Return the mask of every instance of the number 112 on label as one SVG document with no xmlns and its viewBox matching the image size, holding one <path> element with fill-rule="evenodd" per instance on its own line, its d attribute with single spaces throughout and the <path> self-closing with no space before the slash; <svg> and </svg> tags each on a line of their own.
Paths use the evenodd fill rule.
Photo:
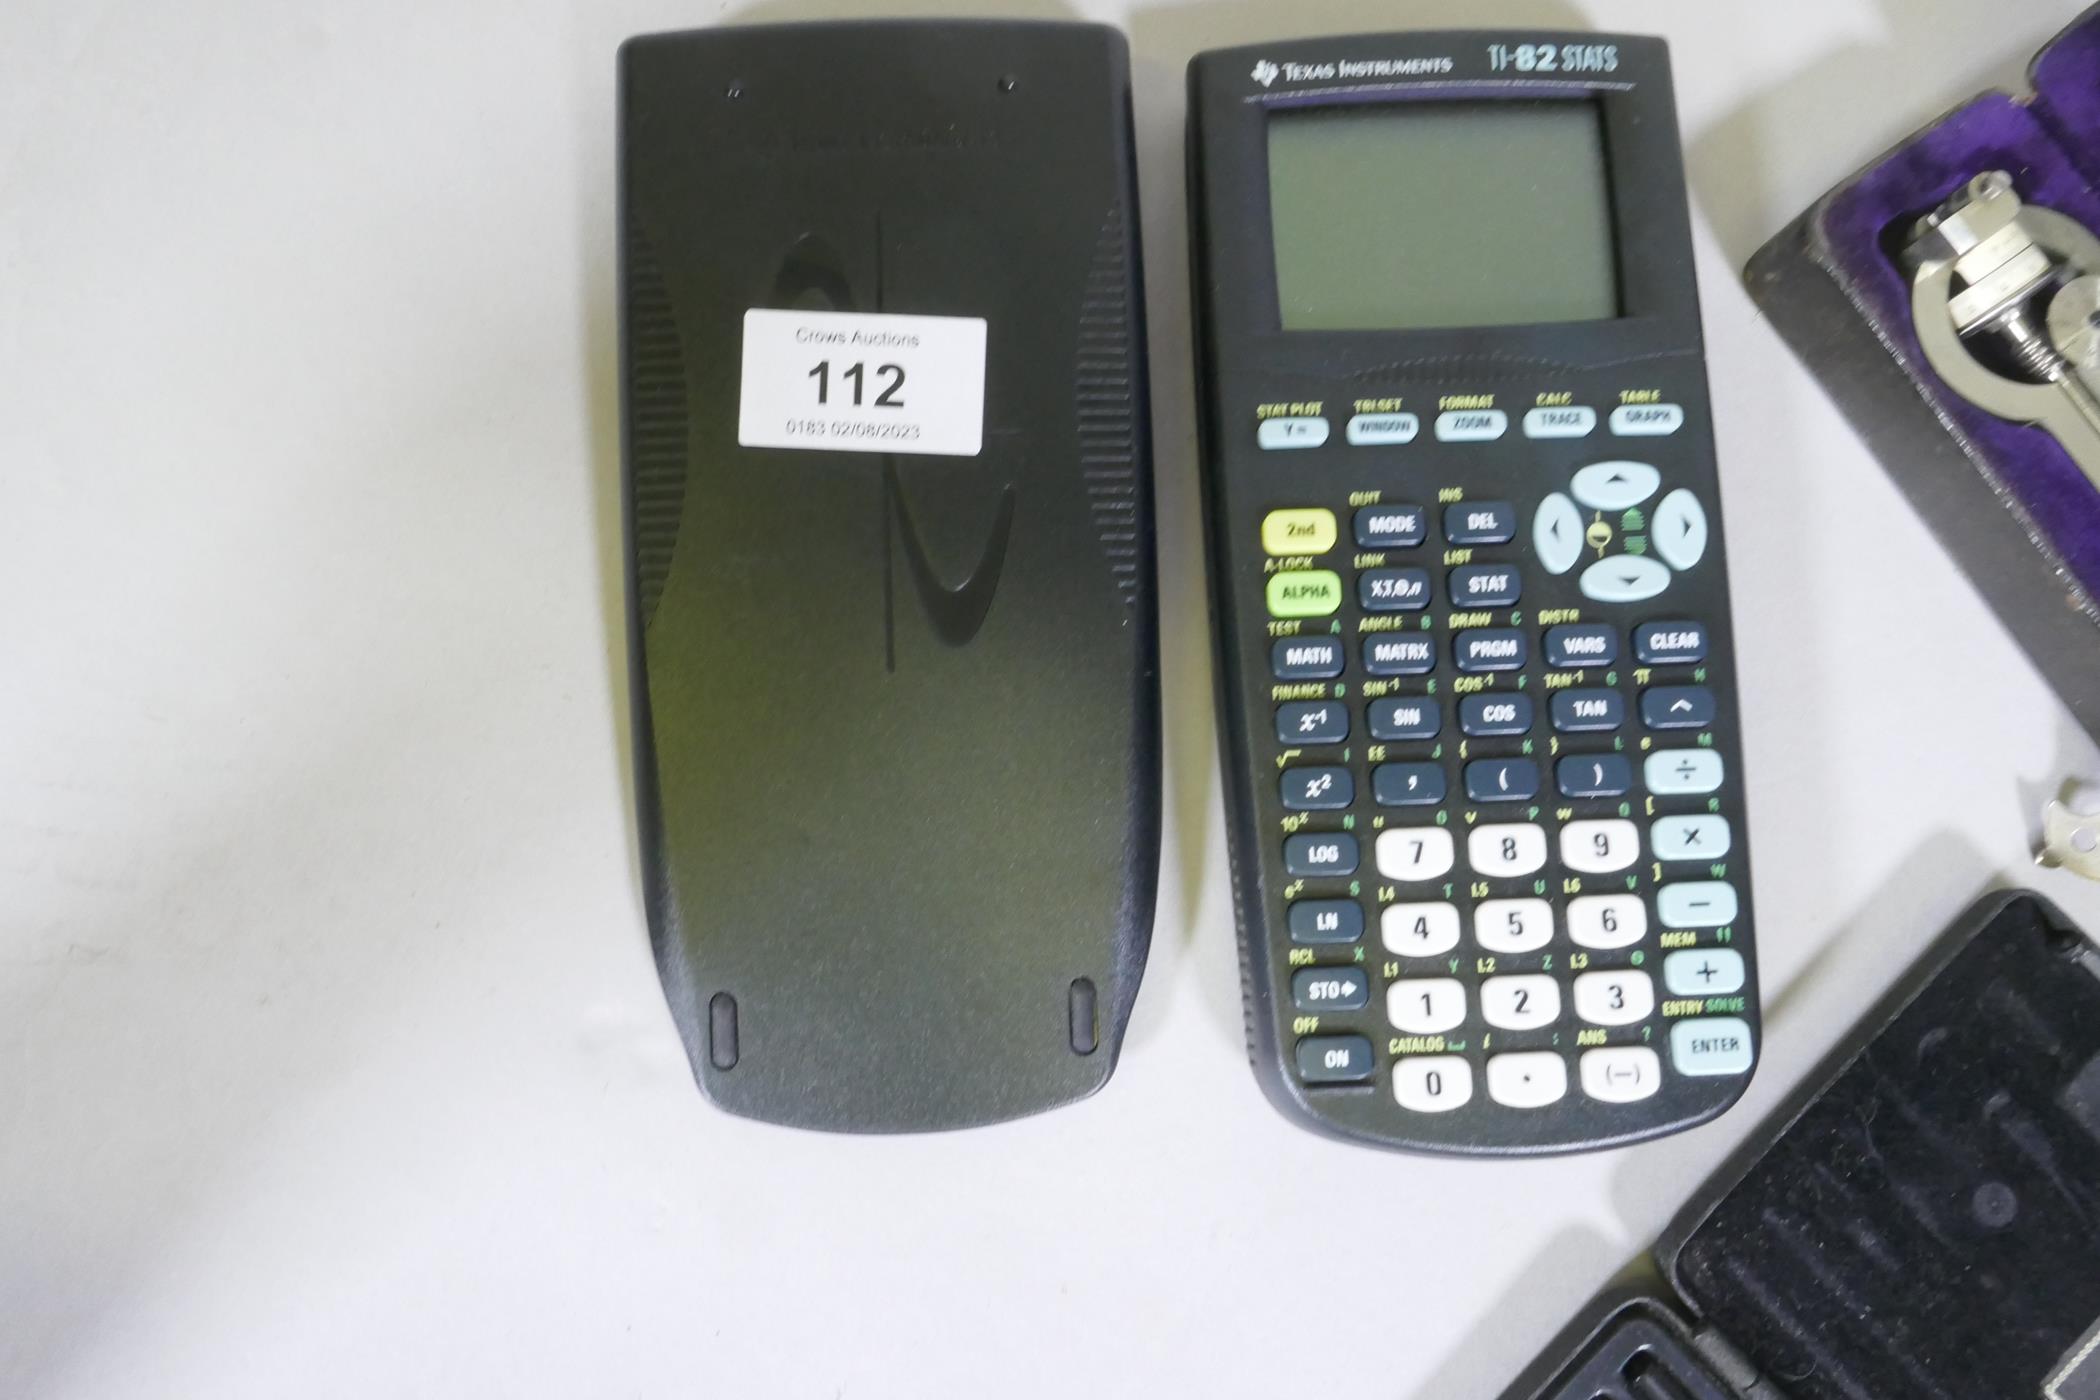
<svg viewBox="0 0 2100 1400">
<path fill-rule="evenodd" d="M 871 407 L 902 408 L 906 405 L 901 395 L 907 374 L 902 366 L 894 363 L 884 363 L 875 367 L 875 374 L 880 382 L 880 392 L 873 398 Z M 840 371 L 839 378 L 850 383 L 851 406 L 863 406 L 867 367 L 861 362 L 854 362 Z M 807 377 L 815 381 L 817 405 L 831 404 L 832 362 L 824 359 L 808 371 Z"/>
</svg>

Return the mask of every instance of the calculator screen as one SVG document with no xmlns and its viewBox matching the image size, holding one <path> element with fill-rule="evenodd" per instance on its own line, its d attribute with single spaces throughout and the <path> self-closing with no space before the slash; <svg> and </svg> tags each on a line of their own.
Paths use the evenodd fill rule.
<svg viewBox="0 0 2100 1400">
<path fill-rule="evenodd" d="M 1602 320 L 1620 314 L 1609 175 L 1599 105 L 1584 99 L 1388 103 L 1289 110 L 1272 115 L 1267 127 L 1271 220 L 1280 316 L 1285 331 L 1426 329 Z"/>
</svg>

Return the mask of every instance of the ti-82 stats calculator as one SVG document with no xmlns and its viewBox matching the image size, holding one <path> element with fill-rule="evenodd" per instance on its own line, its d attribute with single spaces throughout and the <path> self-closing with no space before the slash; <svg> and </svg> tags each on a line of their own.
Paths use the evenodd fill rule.
<svg viewBox="0 0 2100 1400">
<path fill-rule="evenodd" d="M 1590 34 L 1419 33 L 1298 41 L 1200 55 L 1191 66 L 1190 178 L 1205 483 L 1228 813 L 1253 1058 L 1264 1088 L 1288 1114 L 1347 1138 L 1423 1151 L 1514 1155 L 1626 1144 L 1712 1118 L 1742 1094 L 1757 1056 L 1759 1022 L 1726 568 L 1688 218 L 1665 44 L 1655 39 Z"/>
</svg>

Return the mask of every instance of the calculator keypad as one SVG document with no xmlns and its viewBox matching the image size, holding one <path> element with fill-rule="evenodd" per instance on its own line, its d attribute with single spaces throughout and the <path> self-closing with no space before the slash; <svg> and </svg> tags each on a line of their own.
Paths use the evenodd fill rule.
<svg viewBox="0 0 2100 1400">
<path fill-rule="evenodd" d="M 1296 1028 L 1295 1061 L 1306 1086 L 1385 1082 L 1402 1112 L 1536 1114 L 1572 1099 L 1635 1114 L 1672 1080 L 1741 1075 L 1754 1059 L 1751 1024 L 1736 1014 L 1750 979 L 1743 953 L 1726 945 L 1741 906 L 1729 857 L 1738 840 L 1717 799 L 1736 779 L 1710 737 L 1721 703 L 1708 678 L 1714 621 L 1670 604 L 1671 583 L 1706 559 L 1709 523 L 1700 500 L 1648 461 L 1590 461 L 1529 500 L 1384 501 L 1372 490 L 1338 501 L 1280 501 L 1264 522 L 1273 675 L 1279 683 L 1274 711 Z M 1446 413 L 1434 423 L 1438 442 L 1494 441 L 1501 414 Z M 1578 436 L 1532 429 L 1561 421 L 1525 415 L 1526 437 Z"/>
</svg>

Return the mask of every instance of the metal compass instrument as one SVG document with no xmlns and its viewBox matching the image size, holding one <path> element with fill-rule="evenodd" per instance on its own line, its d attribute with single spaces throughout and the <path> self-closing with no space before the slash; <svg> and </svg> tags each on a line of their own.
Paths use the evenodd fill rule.
<svg viewBox="0 0 2100 1400">
<path fill-rule="evenodd" d="M 2100 487 L 2100 240 L 2079 222 L 2055 211 L 2022 203 L 2004 170 L 1980 174 L 1914 227 L 1905 254 L 1912 271 L 1912 307 L 1916 328 L 1929 363 L 1962 397 L 2001 418 L 2038 425 L 2056 437 L 2088 477 Z"/>
</svg>

